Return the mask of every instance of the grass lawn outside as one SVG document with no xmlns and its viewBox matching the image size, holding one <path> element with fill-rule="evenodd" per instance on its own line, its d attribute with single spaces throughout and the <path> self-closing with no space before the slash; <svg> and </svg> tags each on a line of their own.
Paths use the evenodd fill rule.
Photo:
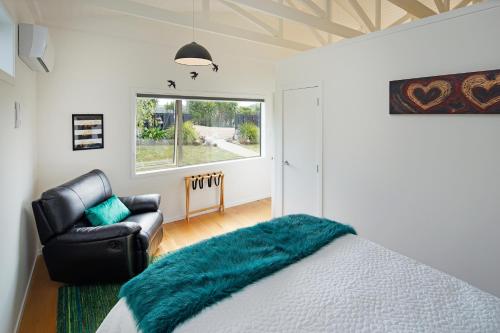
<svg viewBox="0 0 500 333">
<path fill-rule="evenodd" d="M 136 145 L 136 172 L 142 172 L 155 170 L 163 168 L 173 167 L 173 145 Z"/>
<path fill-rule="evenodd" d="M 156 170 L 165 168 L 174 167 L 173 160 L 174 149 L 173 145 L 137 145 L 136 150 L 136 172 L 142 172 Z M 179 166 L 183 166 L 235 159 L 242 158 L 238 155 L 221 149 L 217 147 L 202 145 L 197 146 L 193 145 L 183 145 L 182 157 L 180 160 Z"/>
</svg>

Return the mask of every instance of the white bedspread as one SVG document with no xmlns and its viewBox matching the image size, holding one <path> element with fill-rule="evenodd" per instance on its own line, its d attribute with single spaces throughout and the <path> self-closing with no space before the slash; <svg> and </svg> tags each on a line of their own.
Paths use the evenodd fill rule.
<svg viewBox="0 0 500 333">
<path fill-rule="evenodd" d="M 204 311 L 177 327 L 175 333 L 194 332 L 500 332 L 500 299 L 479 290 L 462 281 L 403 256 L 357 236 L 347 235 L 335 240 L 330 244 L 314 254 L 248 287 Z M 110 312 L 99 329 L 99 333 L 137 332 L 136 324 L 123 298 Z"/>
</svg>

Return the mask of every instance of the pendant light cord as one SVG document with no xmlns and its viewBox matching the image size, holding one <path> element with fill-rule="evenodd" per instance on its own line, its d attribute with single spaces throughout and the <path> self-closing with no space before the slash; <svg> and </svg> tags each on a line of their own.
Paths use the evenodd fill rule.
<svg viewBox="0 0 500 333">
<path fill-rule="evenodd" d="M 195 7 L 194 0 L 192 0 L 192 11 L 193 9 L 192 14 L 192 35 L 193 43 L 195 40 Z"/>
</svg>

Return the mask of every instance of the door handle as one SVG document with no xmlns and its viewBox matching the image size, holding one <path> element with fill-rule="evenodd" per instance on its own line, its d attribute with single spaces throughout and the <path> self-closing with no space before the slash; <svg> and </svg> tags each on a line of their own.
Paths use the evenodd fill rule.
<svg viewBox="0 0 500 333">
<path fill-rule="evenodd" d="M 286 159 L 284 162 L 285 165 L 289 166 L 290 164 Z"/>
</svg>

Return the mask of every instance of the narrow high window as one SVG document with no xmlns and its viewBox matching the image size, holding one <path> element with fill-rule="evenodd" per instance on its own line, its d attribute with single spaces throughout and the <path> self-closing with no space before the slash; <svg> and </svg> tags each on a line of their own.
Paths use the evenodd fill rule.
<svg viewBox="0 0 500 333">
<path fill-rule="evenodd" d="M 15 67 L 15 25 L 8 12 L 4 5 L 0 1 L 0 78 L 7 79 L 11 79 L 14 77 Z"/>
</svg>

